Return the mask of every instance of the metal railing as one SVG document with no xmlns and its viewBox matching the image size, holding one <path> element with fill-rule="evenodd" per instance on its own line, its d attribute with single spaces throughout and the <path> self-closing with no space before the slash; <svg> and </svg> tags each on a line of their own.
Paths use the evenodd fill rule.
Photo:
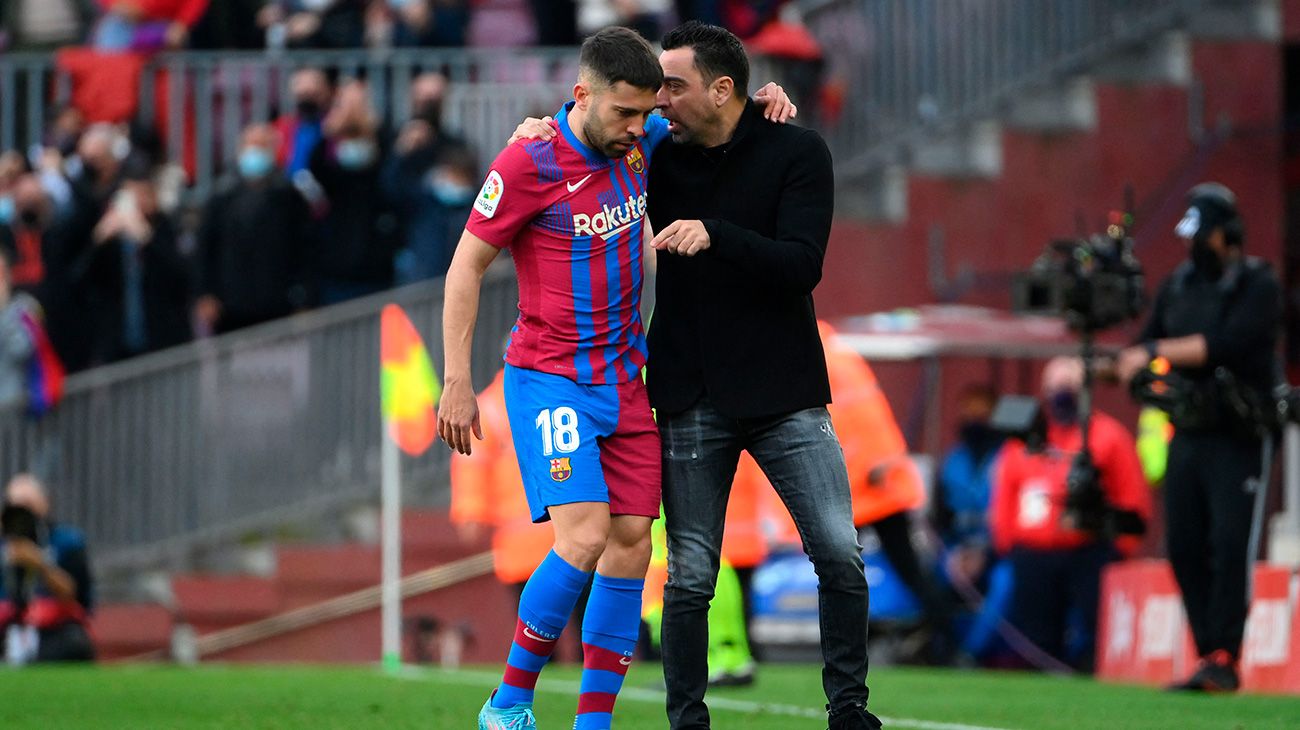
<svg viewBox="0 0 1300 730">
<path fill-rule="evenodd" d="M 0 417 L 0 475 L 31 469 L 47 479 L 56 517 L 85 529 L 96 565 L 102 572 L 183 561 L 197 548 L 219 545 L 287 523 L 298 523 L 377 496 L 380 464 L 379 361 L 379 309 L 390 300 L 402 304 L 425 337 L 432 361 L 441 372 L 442 280 L 434 280 L 68 377 L 65 400 L 39 423 L 15 412 Z M 500 264 L 485 278 L 474 356 L 476 387 L 484 387 L 501 365 L 501 345 L 518 312 L 515 278 L 510 264 Z M 422 457 L 402 459 L 406 486 L 427 501 L 446 492 L 449 452 L 438 443 Z"/>
<path fill-rule="evenodd" d="M 527 116 L 553 113 L 570 96 L 577 69 L 577 51 L 569 48 L 521 48 L 517 49 L 416 49 L 255 52 L 191 52 L 160 54 L 150 59 L 137 78 L 138 101 L 136 118 L 159 130 L 169 160 L 187 164 L 193 175 L 193 194 L 200 199 L 236 158 L 240 130 L 250 123 L 267 121 L 294 109 L 288 81 L 295 70 L 310 67 L 336 69 L 340 80 L 365 79 L 373 107 L 391 130 L 410 117 L 408 90 L 411 80 L 422 71 L 441 71 L 451 81 L 444 104 L 445 128 L 466 138 L 486 163 L 497 153 L 517 124 Z M 49 54 L 12 54 L 0 57 L 0 150 L 29 147 L 39 141 L 50 109 L 71 99 L 73 82 Z"/>
<path fill-rule="evenodd" d="M 1118 51 L 1180 26 L 1205 0 L 908 0 L 813 0 L 803 3 L 806 24 L 825 49 L 823 82 L 844 101 L 840 111 L 824 109 L 814 122 L 828 140 L 841 178 L 861 173 L 904 154 L 908 145 L 944 128 L 995 114 L 1005 104 L 1036 85 L 1047 84 L 1084 71 Z"/>
</svg>

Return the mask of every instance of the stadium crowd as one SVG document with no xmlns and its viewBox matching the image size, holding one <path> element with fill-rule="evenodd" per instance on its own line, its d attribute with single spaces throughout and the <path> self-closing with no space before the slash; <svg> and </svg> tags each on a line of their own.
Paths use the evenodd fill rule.
<svg viewBox="0 0 1300 730">
<path fill-rule="evenodd" d="M 434 47 L 526 45 L 571 46 L 584 36 L 609 25 L 625 25 L 656 41 L 674 20 L 696 19 L 727 27 L 742 38 L 749 38 L 774 19 L 785 0 L 380 0 L 48 0 L 19 0 L 5 3 L 0 10 L 0 50 L 42 50 L 84 42 L 102 50 L 334 48 Z"/>
</svg>

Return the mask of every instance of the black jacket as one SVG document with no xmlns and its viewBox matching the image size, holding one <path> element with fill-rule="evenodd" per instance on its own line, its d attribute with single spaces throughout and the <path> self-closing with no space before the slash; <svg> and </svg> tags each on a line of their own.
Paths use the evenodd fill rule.
<svg viewBox="0 0 1300 730">
<path fill-rule="evenodd" d="M 215 296 L 222 304 L 223 318 L 246 324 L 271 320 L 307 306 L 309 298 L 308 256 L 310 252 L 307 236 L 309 215 L 306 203 L 294 187 L 278 177 L 259 183 L 240 182 L 232 188 L 213 197 L 206 210 L 198 235 L 198 294 Z"/>
<path fill-rule="evenodd" d="M 104 364 L 135 355 L 184 343 L 191 338 L 189 315 L 190 299 L 190 268 L 178 252 L 174 228 L 164 216 L 151 218 L 153 237 L 146 245 L 139 245 L 116 238 L 94 246 L 83 253 L 74 266 L 72 282 L 84 303 L 92 333 L 92 364 Z M 141 268 L 141 288 L 146 342 L 142 350 L 132 349 L 125 340 L 127 281 L 123 255 L 137 255 Z"/>
<path fill-rule="evenodd" d="M 1279 379 L 1276 350 L 1281 314 L 1281 290 L 1277 279 L 1268 264 L 1258 259 L 1248 258 L 1231 265 L 1217 281 L 1206 278 L 1188 262 L 1183 262 L 1163 284 L 1157 294 L 1150 317 L 1142 333 L 1142 341 L 1202 334 L 1206 339 L 1207 363 L 1200 368 L 1175 368 L 1176 372 L 1194 383 L 1209 386 L 1214 380 L 1215 369 L 1221 367 L 1229 371 L 1239 383 L 1255 390 L 1261 398 L 1267 397 Z M 1218 428 L 1232 428 L 1226 423 Z"/>
<path fill-rule="evenodd" d="M 833 214 L 833 175 L 830 154 L 822 138 L 813 130 L 767 122 L 750 101 L 730 142 L 712 149 L 667 143 L 657 150 L 649 185 L 648 212 L 655 232 L 678 220 L 702 219 L 711 239 L 710 248 L 691 258 L 659 253 L 655 309 L 649 328 L 647 380 L 652 405 L 668 415 L 686 409 L 706 393 L 714 407 L 730 417 L 768 416 L 828 404 L 830 393 L 825 359 L 816 324 L 812 293 L 819 282 Z"/>
</svg>

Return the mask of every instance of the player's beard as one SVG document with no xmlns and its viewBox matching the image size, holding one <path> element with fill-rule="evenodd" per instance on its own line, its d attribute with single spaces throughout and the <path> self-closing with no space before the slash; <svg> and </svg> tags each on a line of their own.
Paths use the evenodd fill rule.
<svg viewBox="0 0 1300 730">
<path fill-rule="evenodd" d="M 590 114 L 583 122 L 583 133 L 591 147 L 607 157 L 613 159 L 618 159 L 624 156 L 635 142 L 635 138 L 626 138 L 617 139 L 606 135 L 595 114 Z M 623 146 L 618 143 L 627 143 L 628 146 Z"/>
</svg>

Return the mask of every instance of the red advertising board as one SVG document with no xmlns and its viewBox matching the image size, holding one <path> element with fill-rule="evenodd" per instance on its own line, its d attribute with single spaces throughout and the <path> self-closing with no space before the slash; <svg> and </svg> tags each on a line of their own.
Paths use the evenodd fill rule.
<svg viewBox="0 0 1300 730">
<path fill-rule="evenodd" d="M 1159 685 L 1182 679 L 1193 670 L 1197 659 L 1179 592 L 1167 562 L 1158 560 L 1137 560 L 1109 566 L 1103 577 L 1097 644 L 1098 676 L 1105 679 Z M 1300 613 L 1297 609 L 1297 590 L 1300 586 L 1300 575 L 1288 569 L 1259 564 L 1255 572 L 1254 594 L 1243 643 L 1241 670 L 1244 690 L 1300 694 Z"/>
</svg>

